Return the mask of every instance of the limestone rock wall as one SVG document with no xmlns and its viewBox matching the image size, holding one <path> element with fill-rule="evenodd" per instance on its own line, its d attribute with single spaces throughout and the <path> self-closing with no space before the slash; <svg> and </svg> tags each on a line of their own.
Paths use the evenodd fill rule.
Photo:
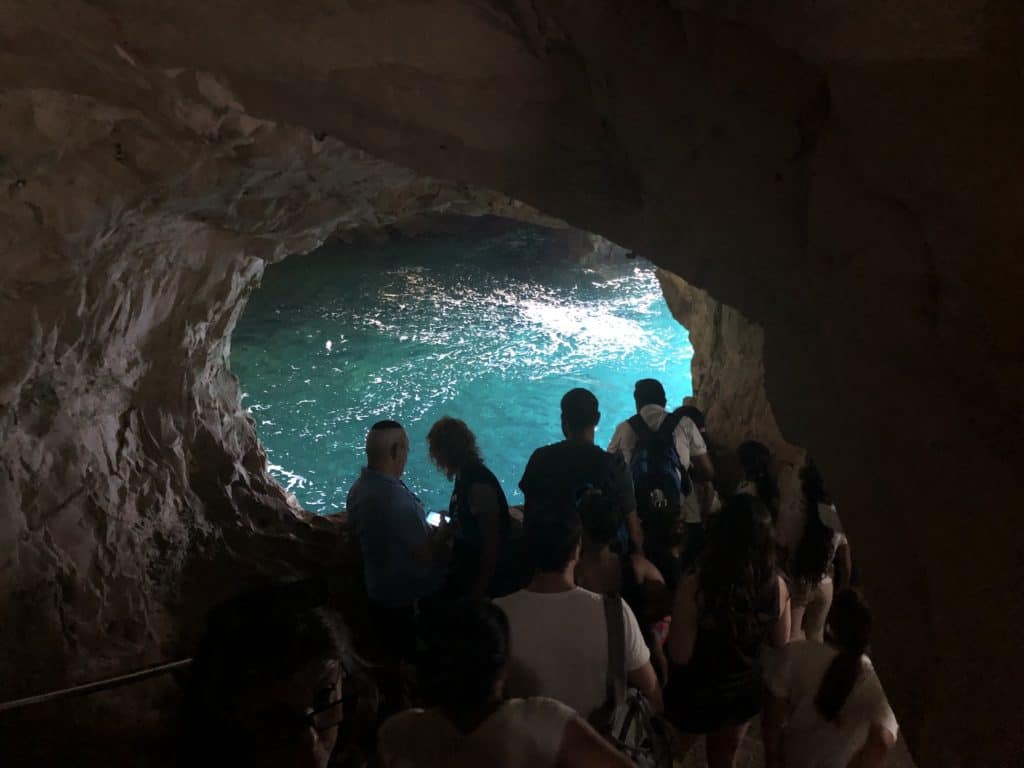
<svg viewBox="0 0 1024 768">
<path fill-rule="evenodd" d="M 0 94 L 0 202 L 4 269 L 0 285 L 0 572 L 0 700 L 114 675 L 188 654 L 208 606 L 259 575 L 320 571 L 338 579 L 346 544 L 331 526 L 315 526 L 266 472 L 266 461 L 227 364 L 231 330 L 268 262 L 313 248 L 329 235 L 352 229 L 381 227 L 423 214 L 484 213 L 549 221 L 508 197 L 418 176 L 327 138 L 250 117 L 213 78 L 193 73 L 149 72 L 141 101 L 127 107 L 65 92 L 31 89 Z M 111 746 L 103 746 L 105 721 L 116 733 L 109 742 L 129 754 L 125 731 L 167 715 L 167 683 L 2 718 L 0 736 L 8 755 L 49 760 L 54 747 L 83 765 L 91 762 L 79 750 L 96 747 L 96 762 L 110 760 Z M 49 732 L 54 721 L 78 722 L 61 740 L 40 744 L 39 720 Z"/>
<path fill-rule="evenodd" d="M 1020 650 L 1024 620 L 1016 470 L 1024 460 L 1018 437 L 1024 424 L 1024 328 L 1015 317 L 1024 273 L 1024 109 L 1021 98 L 1023 8 L 1014 0 L 903 0 L 838 3 L 629 0 L 384 0 L 375 3 L 71 0 L 59 4 L 6 0 L 0 6 L 0 226 L 4 258 L 0 382 L 0 565 L 3 648 L 19 649 L 0 677 L 14 691 L 163 651 L 189 562 L 206 568 L 237 561 L 256 508 L 275 510 L 261 567 L 285 567 L 295 534 L 285 499 L 261 477 L 259 455 L 222 362 L 233 319 L 264 261 L 307 247 L 344 223 L 457 204 L 468 184 L 502 193 L 653 259 L 762 327 L 766 394 L 786 439 L 809 450 L 829 473 L 879 617 L 875 657 L 920 765 L 1011 765 L 1023 749 Z M 353 148 L 453 184 L 422 188 L 411 174 L 375 164 Z"/>
<path fill-rule="evenodd" d="M 657 271 L 667 302 L 675 317 L 689 330 L 694 353 L 692 371 L 694 397 L 706 417 L 718 474 L 717 482 L 726 489 L 734 488 L 743 478 L 735 456 L 738 445 L 748 439 L 758 440 L 770 448 L 781 495 L 778 531 L 781 542 L 793 549 L 798 542 L 805 522 L 801 504 L 799 470 L 806 460 L 806 451 L 787 442 L 776 421 L 768 399 L 765 378 L 764 331 L 733 308 L 716 301 L 706 292 L 690 285 L 666 269 Z"/>
</svg>

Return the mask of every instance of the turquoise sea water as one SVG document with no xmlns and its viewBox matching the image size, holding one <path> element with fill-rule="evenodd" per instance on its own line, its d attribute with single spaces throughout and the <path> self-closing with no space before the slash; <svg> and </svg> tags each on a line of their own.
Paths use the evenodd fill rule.
<svg viewBox="0 0 1024 768">
<path fill-rule="evenodd" d="M 405 424 L 413 446 L 404 480 L 431 510 L 446 508 L 451 485 L 427 458 L 425 436 L 434 420 L 445 414 L 465 419 L 476 433 L 485 459 L 502 483 L 511 502 L 522 501 L 517 484 L 532 449 L 560 439 L 559 400 L 566 390 L 581 385 L 597 394 L 603 415 L 597 442 L 606 445 L 616 424 L 633 413 L 632 386 L 636 378 L 657 377 L 665 384 L 670 404 L 678 405 L 691 391 L 689 334 L 670 315 L 651 265 L 637 259 L 586 267 L 565 257 L 551 231 L 525 226 L 495 234 L 431 236 L 377 245 L 331 245 L 267 268 L 262 287 L 253 294 L 232 338 L 231 364 L 271 462 L 271 473 L 310 510 L 323 513 L 340 509 L 363 463 L 365 433 L 373 422 L 391 417 Z"/>
</svg>

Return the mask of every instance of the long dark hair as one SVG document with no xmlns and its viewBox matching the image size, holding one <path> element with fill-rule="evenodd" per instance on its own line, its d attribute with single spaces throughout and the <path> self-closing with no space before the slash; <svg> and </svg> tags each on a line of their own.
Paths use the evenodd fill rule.
<svg viewBox="0 0 1024 768">
<path fill-rule="evenodd" d="M 468 464 L 482 463 L 482 459 L 477 443 L 475 435 L 464 421 L 445 415 L 431 427 L 427 437 L 430 457 L 449 479 L 453 479 L 460 469 Z"/>
<path fill-rule="evenodd" d="M 771 517 L 764 504 L 757 498 L 747 495 L 736 495 L 728 499 L 709 530 L 708 543 L 699 566 L 699 582 L 703 614 L 712 618 L 741 645 L 757 642 L 764 633 L 764 618 L 759 615 L 759 607 L 776 574 L 776 542 Z"/>
<path fill-rule="evenodd" d="M 872 620 L 870 609 L 861 595 L 853 589 L 844 589 L 835 595 L 827 623 L 828 640 L 839 650 L 838 654 L 827 669 L 814 701 L 816 709 L 828 722 L 839 723 L 839 715 L 859 677 L 863 667 L 861 658 L 869 646 Z"/>
<path fill-rule="evenodd" d="M 780 491 L 776 480 L 771 471 L 771 453 L 767 446 L 757 441 L 750 440 L 742 443 L 738 448 L 738 457 L 747 479 L 755 483 L 758 497 L 764 504 L 771 514 L 773 522 L 777 520 L 779 512 Z"/>
<path fill-rule="evenodd" d="M 809 460 L 801 472 L 801 478 L 803 497 L 807 518 L 803 534 L 796 551 L 794 561 L 794 576 L 810 584 L 817 584 L 824 578 L 833 554 L 834 531 L 821 521 L 819 513 L 819 505 L 830 505 L 832 502 L 824 486 L 822 475 L 813 461 Z"/>
</svg>

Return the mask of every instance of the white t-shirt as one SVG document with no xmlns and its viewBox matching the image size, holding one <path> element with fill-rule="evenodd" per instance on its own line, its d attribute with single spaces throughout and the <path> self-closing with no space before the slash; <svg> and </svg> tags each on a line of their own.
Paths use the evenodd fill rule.
<svg viewBox="0 0 1024 768">
<path fill-rule="evenodd" d="M 378 738 L 378 754 L 382 768 L 477 768 L 481 766 L 492 768 L 552 768 L 557 765 L 557 760 L 566 727 L 575 714 L 571 709 L 553 699 L 534 698 L 508 700 L 472 732 L 464 734 L 438 710 L 411 709 L 393 716 L 381 728 Z"/>
<path fill-rule="evenodd" d="M 789 702 L 789 717 L 785 732 L 786 768 L 846 768 L 865 743 L 872 725 L 878 725 L 889 731 L 895 738 L 898 734 L 898 724 L 879 680 L 868 657 L 862 656 L 863 670 L 840 713 L 838 725 L 824 720 L 815 706 L 814 701 L 826 671 L 838 652 L 833 647 L 810 641 L 800 641 L 786 646 L 774 654 L 767 684 L 773 694 Z"/>
<path fill-rule="evenodd" d="M 683 417 L 672 434 L 682 467 L 689 468 L 693 458 L 707 453 L 707 448 L 698 428 L 689 417 Z M 626 420 L 618 425 L 607 449 L 609 453 L 621 453 L 628 467 L 637 444 L 636 433 Z M 652 430 L 658 430 L 668 413 L 661 405 L 649 404 L 640 409 L 639 414 Z"/>
<path fill-rule="evenodd" d="M 586 718 L 605 702 L 607 689 L 608 642 L 602 595 L 577 587 L 571 590 L 555 593 L 541 593 L 522 590 L 494 601 L 508 616 L 510 627 L 510 661 L 507 691 L 510 696 L 545 696 L 561 701 Z M 637 670 L 649 662 L 650 654 L 632 610 L 623 602 L 626 672 Z"/>
</svg>

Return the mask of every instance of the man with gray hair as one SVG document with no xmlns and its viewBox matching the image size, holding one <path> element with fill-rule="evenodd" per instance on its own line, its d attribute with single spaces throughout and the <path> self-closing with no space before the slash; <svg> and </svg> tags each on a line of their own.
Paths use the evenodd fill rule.
<svg viewBox="0 0 1024 768">
<path fill-rule="evenodd" d="M 387 420 L 375 423 L 368 432 L 366 444 L 367 465 L 349 492 L 347 502 L 348 517 L 358 539 L 362 555 L 365 580 L 373 620 L 381 640 L 404 658 L 411 649 L 414 639 L 414 602 L 436 591 L 443 579 L 443 572 L 436 562 L 435 550 L 438 542 L 432 541 L 423 505 L 401 480 L 409 453 L 409 438 L 399 422 Z"/>
</svg>

